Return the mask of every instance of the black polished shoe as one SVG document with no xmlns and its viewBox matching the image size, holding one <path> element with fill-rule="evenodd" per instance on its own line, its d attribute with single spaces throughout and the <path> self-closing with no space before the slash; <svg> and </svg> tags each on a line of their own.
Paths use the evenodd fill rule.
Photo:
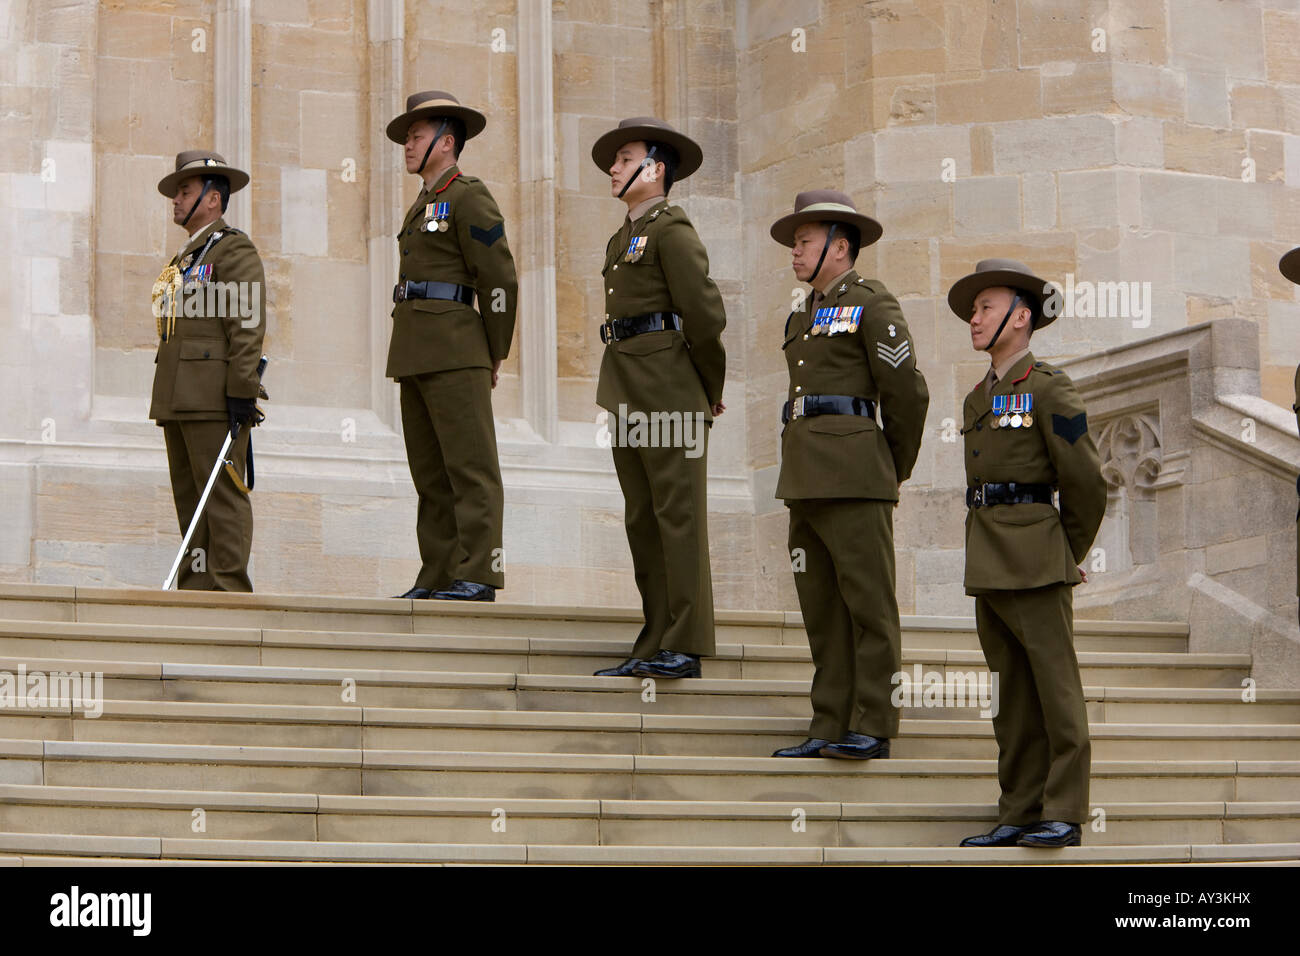
<svg viewBox="0 0 1300 956">
<path fill-rule="evenodd" d="M 972 836 L 964 839 L 958 845 L 962 847 L 1007 847 L 1014 846 L 1021 834 L 1033 829 L 1036 825 L 1019 826 L 1002 824 L 987 833 Z"/>
<path fill-rule="evenodd" d="M 484 601 L 495 602 L 495 587 L 457 579 L 449 588 L 435 591 L 429 596 L 434 599 L 445 600 Z"/>
<path fill-rule="evenodd" d="M 1043 821 L 1030 828 L 1016 841 L 1018 846 L 1054 848 L 1081 845 L 1081 825 L 1055 821 Z"/>
<path fill-rule="evenodd" d="M 788 757 L 799 758 L 820 756 L 821 748 L 827 746 L 830 742 L 824 739 L 816 738 L 808 738 L 802 744 L 773 751 L 772 757 Z"/>
<path fill-rule="evenodd" d="M 428 599 L 432 593 L 429 589 L 418 587 L 414 587 L 403 594 L 394 596 L 396 599 Z"/>
<path fill-rule="evenodd" d="M 593 676 L 612 677 L 617 677 L 634 676 L 636 666 L 641 663 L 641 659 L 631 657 L 615 667 L 595 671 Z"/>
<path fill-rule="evenodd" d="M 881 739 L 850 731 L 838 743 L 829 743 L 820 749 L 820 756 L 862 760 L 877 758 L 888 758 L 890 750 L 890 742 L 886 739 Z"/>
<path fill-rule="evenodd" d="M 633 673 L 640 676 L 675 678 L 701 677 L 700 660 L 698 656 L 661 649 L 652 659 L 642 661 L 635 666 Z"/>
</svg>

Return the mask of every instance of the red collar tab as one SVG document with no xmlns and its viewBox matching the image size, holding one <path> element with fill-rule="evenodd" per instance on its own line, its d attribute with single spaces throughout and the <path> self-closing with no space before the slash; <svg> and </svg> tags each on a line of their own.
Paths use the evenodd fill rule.
<svg viewBox="0 0 1300 956">
<path fill-rule="evenodd" d="M 462 173 L 458 169 L 457 172 L 441 187 L 435 190 L 434 195 L 440 194 L 443 191 Z"/>
<path fill-rule="evenodd" d="M 1012 384 L 1018 384 L 1028 378 L 1029 375 L 1033 368 L 1033 362 L 1030 366 L 1026 371 L 1021 377 L 1013 381 Z"/>
</svg>

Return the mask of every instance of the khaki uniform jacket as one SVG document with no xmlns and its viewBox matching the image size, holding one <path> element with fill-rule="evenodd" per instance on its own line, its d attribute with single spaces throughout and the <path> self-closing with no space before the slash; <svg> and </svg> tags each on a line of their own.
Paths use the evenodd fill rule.
<svg viewBox="0 0 1300 956">
<path fill-rule="evenodd" d="M 929 400 L 927 384 L 917 365 L 908 327 L 898 302 L 879 281 L 863 279 L 852 269 L 816 305 L 810 302 L 787 318 L 783 345 L 790 376 L 788 399 L 792 402 L 802 395 L 846 395 L 878 401 L 881 423 L 863 416 L 830 414 L 792 419 L 782 430 L 782 459 L 775 497 L 787 500 L 814 498 L 859 498 L 898 501 L 900 483 L 910 477 L 921 443 Z M 857 330 L 813 335 L 812 330 L 816 309 L 862 306 Z"/>
<path fill-rule="evenodd" d="M 177 304 L 175 334 L 159 344 L 149 417 L 156 421 L 227 420 L 226 397 L 258 398 L 259 382 L 256 369 L 262 353 L 265 330 L 266 290 L 262 261 L 248 236 L 219 219 L 195 234 L 171 263 L 191 272 L 189 287 Z M 193 271 L 203 265 L 211 265 L 211 272 L 203 284 L 194 283 Z M 216 232 L 220 233 L 200 262 L 197 256 Z M 212 291 L 224 293 L 208 297 L 206 287 L 216 283 Z M 241 305 L 253 313 L 244 319 Z M 179 265 L 193 256 L 187 268 Z"/>
<path fill-rule="evenodd" d="M 1107 493 L 1095 444 L 1088 431 L 1085 407 L 1073 383 L 1064 372 L 1034 358 L 1030 352 L 1017 363 L 990 391 L 982 381 L 964 400 L 962 429 L 968 487 L 986 483 L 1044 483 L 1059 490 L 1059 511 L 1050 503 L 1005 504 L 968 509 L 966 520 L 966 554 L 965 589 L 970 594 L 993 590 L 1028 589 L 1059 583 L 1077 584 L 1082 580 L 1077 567 L 1088 554 L 1105 512 Z M 1032 393 L 1032 427 L 992 429 L 992 395 Z"/>
<path fill-rule="evenodd" d="M 599 375 L 596 401 L 599 406 L 617 415 L 621 403 L 630 412 L 676 411 L 701 413 L 711 422 L 710 406 L 721 402 L 727 360 L 721 338 L 726 321 L 722 296 L 709 275 L 707 251 L 683 210 L 663 199 L 609 239 L 603 270 L 607 319 L 615 319 L 657 312 L 674 312 L 681 316 L 683 331 L 665 329 L 606 344 Z M 646 243 L 638 262 L 623 261 L 632 237 L 645 236 Z"/>
<path fill-rule="evenodd" d="M 1297 420 L 1297 427 L 1300 428 L 1300 367 L 1298 367 L 1295 378 L 1295 387 L 1296 401 L 1293 407 Z M 1297 514 L 1297 595 L 1300 596 L 1300 507 L 1298 507 Z M 1297 476 L 1297 492 L 1300 496 L 1300 476 Z"/>
<path fill-rule="evenodd" d="M 517 282 L 514 262 L 505 236 L 503 216 L 486 186 L 479 179 L 462 174 L 454 164 L 429 188 L 424 188 L 408 211 L 399 232 L 399 281 L 436 281 L 470 286 L 476 290 L 475 306 L 444 299 L 410 299 L 397 303 L 392 312 L 394 323 L 385 375 L 393 379 L 439 371 L 464 368 L 489 368 L 508 357 L 516 320 Z M 421 229 L 429 202 L 449 203 L 448 230 L 427 232 Z"/>
</svg>

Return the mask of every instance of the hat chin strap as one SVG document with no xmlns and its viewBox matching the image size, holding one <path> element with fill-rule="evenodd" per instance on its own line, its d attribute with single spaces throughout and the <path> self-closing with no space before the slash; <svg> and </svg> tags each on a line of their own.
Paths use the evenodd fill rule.
<svg viewBox="0 0 1300 956">
<path fill-rule="evenodd" d="M 807 281 L 813 287 L 814 293 L 816 290 L 813 283 L 819 273 L 829 249 L 829 245 L 834 240 L 838 224 L 833 222 L 828 229 L 827 236 L 825 241 L 815 268 Z"/>
<path fill-rule="evenodd" d="M 1020 302 L 1020 296 L 1017 294 L 1013 294 L 1012 303 L 997 330 L 986 347 L 984 347 L 983 351 L 989 352 L 995 344 L 1010 318 Z"/>
<path fill-rule="evenodd" d="M 206 179 L 199 195 L 196 199 L 188 213 L 180 225 L 184 227 L 186 226 L 196 211 L 200 203 L 213 184 L 212 179 Z"/>
<path fill-rule="evenodd" d="M 624 186 L 620 191 L 617 198 L 622 199 L 643 169 L 652 164 L 652 159 L 658 147 L 653 145 L 639 164 L 636 171 L 630 176 Z"/>
<path fill-rule="evenodd" d="M 434 147 L 443 134 L 448 123 L 448 119 L 444 118 L 430 142 L 419 167 L 416 172 L 417 176 L 422 173 Z"/>
</svg>

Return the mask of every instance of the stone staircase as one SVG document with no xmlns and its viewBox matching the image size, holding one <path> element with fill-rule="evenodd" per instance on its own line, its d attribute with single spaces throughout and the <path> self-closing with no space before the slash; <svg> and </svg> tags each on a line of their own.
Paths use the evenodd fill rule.
<svg viewBox="0 0 1300 956">
<path fill-rule="evenodd" d="M 992 725 L 971 707 L 906 709 L 891 759 L 867 762 L 772 759 L 770 750 L 803 739 L 811 662 L 798 613 L 729 611 L 718 614 L 718 651 L 700 680 L 655 682 L 589 676 L 594 667 L 621 659 L 640 620 L 632 609 L 498 605 L 301 596 L 207 594 L 10 584 L 0 586 L 0 673 L 71 671 L 103 673 L 103 714 L 91 719 L 78 707 L 0 707 L 0 865 L 221 862 L 326 862 L 630 864 L 1276 863 L 1300 861 L 1300 691 L 1259 689 L 1253 702 L 1242 701 L 1249 656 L 1188 653 L 1185 624 L 1079 621 L 1076 636 L 1093 734 L 1092 806 L 1104 812 L 1104 830 L 1086 826 L 1083 848 L 959 850 L 957 840 L 992 825 L 998 790 Z M 904 667 L 943 672 L 985 669 L 971 619 L 904 618 Z"/>
</svg>

